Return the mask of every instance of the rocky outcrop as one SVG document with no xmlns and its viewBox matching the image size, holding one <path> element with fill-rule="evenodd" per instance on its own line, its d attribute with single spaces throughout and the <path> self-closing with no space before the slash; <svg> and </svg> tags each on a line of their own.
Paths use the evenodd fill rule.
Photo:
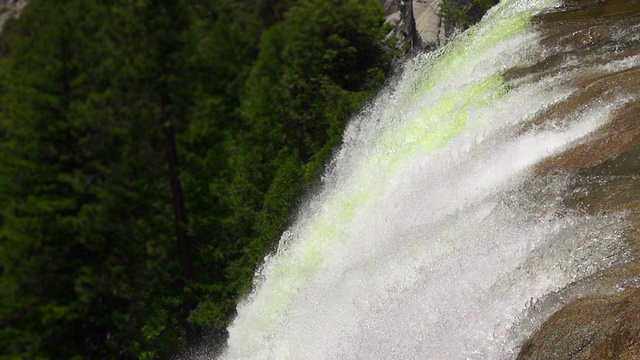
<svg viewBox="0 0 640 360">
<path fill-rule="evenodd" d="M 5 26 L 6 21 L 12 18 L 19 17 L 22 11 L 27 4 L 27 0 L 0 0 L 0 33 Z"/>
<path fill-rule="evenodd" d="M 442 21 L 439 15 L 438 16 L 441 0 L 415 0 L 413 3 L 413 11 L 415 22 L 415 27 L 420 44 L 423 48 L 438 47 L 445 43 L 445 33 Z"/>
<path fill-rule="evenodd" d="M 444 27 L 438 14 L 440 6 L 441 0 L 380 0 L 385 12 L 385 17 L 387 22 L 394 26 L 389 36 L 397 40 L 397 48 L 404 50 L 412 49 L 415 50 L 434 49 L 445 43 L 445 36 Z"/>
</svg>

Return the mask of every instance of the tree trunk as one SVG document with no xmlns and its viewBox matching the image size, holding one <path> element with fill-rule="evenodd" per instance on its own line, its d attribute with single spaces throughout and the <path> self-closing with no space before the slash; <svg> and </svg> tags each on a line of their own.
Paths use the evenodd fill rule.
<svg viewBox="0 0 640 360">
<path fill-rule="evenodd" d="M 179 257 L 182 273 L 183 308 L 184 312 L 183 320 L 183 324 L 185 328 L 188 342 L 192 341 L 195 337 L 194 330 L 187 322 L 190 313 L 195 307 L 195 303 L 190 295 L 184 291 L 185 286 L 194 279 L 194 272 L 192 258 L 191 240 L 186 231 L 186 226 L 188 222 L 182 186 L 179 177 L 178 158 L 174 124 L 175 120 L 174 116 L 167 113 L 166 109 L 163 109 L 163 123 L 162 123 L 165 139 L 166 152 L 172 196 L 174 219 L 174 227 L 179 253 Z"/>
</svg>

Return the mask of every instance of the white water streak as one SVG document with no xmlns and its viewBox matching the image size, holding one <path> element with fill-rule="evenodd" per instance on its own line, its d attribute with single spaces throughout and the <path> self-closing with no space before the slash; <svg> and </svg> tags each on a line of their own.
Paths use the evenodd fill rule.
<svg viewBox="0 0 640 360">
<path fill-rule="evenodd" d="M 348 125 L 343 144 L 326 173 L 322 190 L 301 210 L 295 225 L 284 234 L 277 252 L 268 257 L 256 277 L 254 292 L 238 306 L 238 315 L 231 327 L 225 359 L 494 359 L 511 358 L 522 336 L 509 331 L 531 301 L 629 257 L 618 230 L 625 224 L 623 215 L 587 217 L 564 209 L 560 194 L 571 186 L 571 177 L 561 175 L 531 180 L 530 168 L 541 160 L 577 144 L 606 123 L 610 113 L 634 98 L 623 93 L 605 102 L 598 99 L 564 118 L 552 120 L 523 132 L 523 126 L 542 111 L 576 93 L 571 79 L 586 71 L 606 73 L 639 64 L 636 58 L 587 69 L 569 69 L 553 76 L 504 83 L 501 74 L 509 68 L 533 64 L 541 59 L 537 36 L 527 25 L 531 14 L 556 5 L 554 1 L 503 1 L 481 23 L 439 52 L 423 55 L 411 61 L 395 88 L 384 91 L 374 104 Z"/>
</svg>

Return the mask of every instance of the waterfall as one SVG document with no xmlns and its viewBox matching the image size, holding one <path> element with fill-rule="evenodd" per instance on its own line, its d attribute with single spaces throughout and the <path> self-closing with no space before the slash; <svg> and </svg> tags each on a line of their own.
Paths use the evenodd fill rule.
<svg viewBox="0 0 640 360">
<path fill-rule="evenodd" d="M 516 356 L 520 345 L 549 314 L 534 308 L 539 301 L 608 268 L 630 261 L 634 255 L 623 239 L 629 211 L 590 212 L 570 203 L 589 190 L 575 171 L 551 170 L 549 162 L 592 141 L 621 109 L 638 102 L 639 94 L 617 85 L 599 86 L 598 80 L 640 68 L 640 24 L 611 27 L 602 42 L 589 32 L 583 40 L 565 37 L 553 24 L 553 15 L 568 9 L 557 0 L 505 0 L 490 10 L 482 21 L 436 52 L 418 55 L 406 64 L 402 75 L 347 125 L 342 144 L 327 167 L 321 186 L 301 207 L 291 227 L 282 236 L 276 252 L 266 257 L 254 280 L 254 290 L 238 306 L 238 314 L 229 329 L 229 340 L 221 359 L 508 359 Z M 572 292 L 574 298 L 589 289 Z"/>
</svg>

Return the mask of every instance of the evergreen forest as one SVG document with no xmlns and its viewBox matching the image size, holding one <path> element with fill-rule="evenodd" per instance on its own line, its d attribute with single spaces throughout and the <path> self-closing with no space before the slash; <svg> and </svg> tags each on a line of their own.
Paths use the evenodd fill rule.
<svg viewBox="0 0 640 360">
<path fill-rule="evenodd" d="M 0 359 L 166 359 L 198 341 L 223 342 L 238 299 L 250 290 L 253 273 L 287 224 L 300 196 L 311 188 L 340 137 L 345 122 L 383 82 L 393 52 L 385 40 L 381 5 L 373 0 L 32 0 L 19 18 L 6 24 L 0 43 L 0 344 Z"/>
</svg>

